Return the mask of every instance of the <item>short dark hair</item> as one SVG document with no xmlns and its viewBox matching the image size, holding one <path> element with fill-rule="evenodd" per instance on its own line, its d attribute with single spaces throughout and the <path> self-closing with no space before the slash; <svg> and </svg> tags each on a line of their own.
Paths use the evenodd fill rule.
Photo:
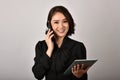
<svg viewBox="0 0 120 80">
<path fill-rule="evenodd" d="M 72 35 L 70 34 L 74 34 L 75 29 L 74 28 L 75 26 L 74 21 L 71 14 L 70 13 L 64 6 L 56 6 L 52 8 L 49 12 L 47 20 L 47 25 L 48 27 L 48 23 L 52 21 L 51 20 L 53 16 L 56 12 L 59 12 L 63 14 L 66 18 L 69 24 L 69 30 L 67 34 L 67 36 Z"/>
</svg>

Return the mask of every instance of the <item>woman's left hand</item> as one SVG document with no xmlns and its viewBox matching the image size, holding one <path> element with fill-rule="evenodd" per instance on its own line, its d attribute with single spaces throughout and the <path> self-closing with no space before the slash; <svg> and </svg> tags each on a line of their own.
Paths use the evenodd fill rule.
<svg viewBox="0 0 120 80">
<path fill-rule="evenodd" d="M 78 78 L 82 77 L 88 70 L 90 67 L 88 67 L 85 69 L 83 69 L 84 65 L 85 64 L 79 65 L 81 64 L 76 64 L 78 65 L 74 65 L 72 68 L 72 71 L 73 75 L 77 77 Z"/>
</svg>

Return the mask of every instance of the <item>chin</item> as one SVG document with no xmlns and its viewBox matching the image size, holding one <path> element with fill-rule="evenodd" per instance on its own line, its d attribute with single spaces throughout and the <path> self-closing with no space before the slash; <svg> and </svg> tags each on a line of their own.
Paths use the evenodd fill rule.
<svg viewBox="0 0 120 80">
<path fill-rule="evenodd" d="M 58 33 L 57 36 L 60 37 L 65 37 L 66 35 L 66 33 Z"/>
<path fill-rule="evenodd" d="M 58 35 L 58 37 L 65 37 L 67 35 Z"/>
</svg>

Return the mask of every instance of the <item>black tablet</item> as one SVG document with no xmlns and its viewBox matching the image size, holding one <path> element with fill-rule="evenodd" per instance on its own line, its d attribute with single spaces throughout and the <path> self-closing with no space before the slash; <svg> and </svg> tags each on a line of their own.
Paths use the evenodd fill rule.
<svg viewBox="0 0 120 80">
<path fill-rule="evenodd" d="M 76 59 L 78 60 L 74 60 L 72 64 L 65 70 L 64 74 L 70 74 L 71 73 L 71 69 L 74 65 L 78 64 L 82 64 L 80 65 L 84 64 L 84 68 L 82 69 L 86 69 L 86 68 L 91 66 L 98 60 L 96 59 L 92 60 L 82 59 Z"/>
</svg>

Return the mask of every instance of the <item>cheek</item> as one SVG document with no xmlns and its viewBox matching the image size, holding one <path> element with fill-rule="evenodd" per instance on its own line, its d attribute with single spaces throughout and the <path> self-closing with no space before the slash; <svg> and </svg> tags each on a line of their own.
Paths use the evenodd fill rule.
<svg viewBox="0 0 120 80">
<path fill-rule="evenodd" d="M 67 33 L 69 31 L 69 27 L 67 27 Z"/>
<path fill-rule="evenodd" d="M 66 29 L 70 30 L 69 29 L 69 24 L 66 24 Z"/>
<path fill-rule="evenodd" d="M 52 25 L 52 28 L 55 32 L 55 29 L 58 27 L 56 25 Z"/>
</svg>

